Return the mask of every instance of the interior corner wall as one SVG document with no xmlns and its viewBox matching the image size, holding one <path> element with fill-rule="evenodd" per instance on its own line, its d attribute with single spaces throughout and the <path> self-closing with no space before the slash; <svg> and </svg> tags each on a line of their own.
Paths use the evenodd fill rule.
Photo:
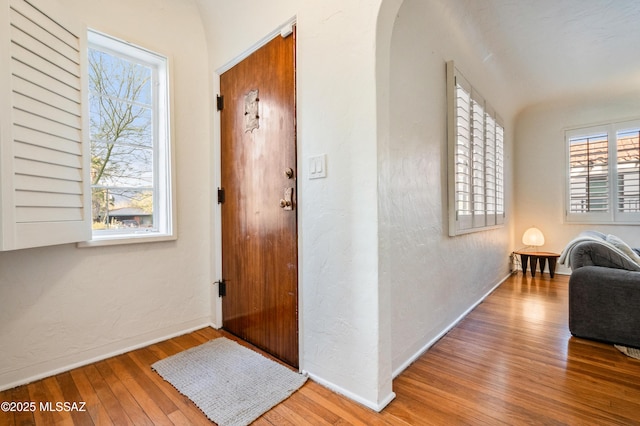
<svg viewBox="0 0 640 426">
<path fill-rule="evenodd" d="M 386 145 L 380 147 L 380 256 L 385 264 L 380 280 L 391 282 L 393 367 L 396 375 L 433 343 L 508 275 L 513 207 L 512 200 L 512 118 L 507 89 L 499 84 L 497 64 L 485 63 L 479 52 L 486 51 L 476 35 L 464 32 L 469 28 L 463 21 L 465 14 L 464 1 L 439 1 L 405 0 L 399 11 L 391 43 L 390 137 Z M 505 120 L 505 187 L 507 207 L 506 225 L 502 228 L 453 237 L 448 237 L 446 65 L 448 60 L 454 60 L 465 76 Z"/>
<path fill-rule="evenodd" d="M 386 163 L 387 149 L 390 141 L 391 93 L 390 75 L 391 69 L 391 41 L 398 12 L 404 0 L 389 0 L 382 3 L 377 19 L 376 52 L 377 108 L 378 150 L 378 174 L 379 182 L 384 173 L 383 167 Z M 392 340 L 391 320 L 392 316 L 392 285 L 385 275 L 389 269 L 386 255 L 385 246 L 387 240 L 381 214 L 384 209 L 384 195 L 379 184 L 378 189 L 378 254 L 379 258 L 378 271 L 379 276 L 378 285 L 379 315 L 379 363 L 378 376 L 381 389 L 388 389 L 389 398 L 394 398 L 395 394 L 392 390 L 393 385 Z"/>
<path fill-rule="evenodd" d="M 149 0 L 59 0 L 68 11 L 92 28 L 169 56 L 171 65 L 173 97 L 173 141 L 175 152 L 178 241 L 87 248 L 65 245 L 0 253 L 0 389 L 4 389 L 175 335 L 208 325 L 210 321 L 211 243 L 208 234 L 212 197 L 210 187 L 208 97 L 201 95 L 209 86 L 206 42 L 197 7 L 193 1 Z"/>
<path fill-rule="evenodd" d="M 382 0 L 365 2 L 354 0 L 282 0 L 266 2 L 251 0 L 228 1 L 220 0 L 197 0 L 207 34 L 211 75 L 215 80 L 226 67 L 294 16 L 297 23 L 297 98 L 299 273 L 300 365 L 313 379 L 374 409 L 380 409 L 391 397 L 391 381 L 380 377 L 380 324 L 378 264 L 378 219 L 376 95 L 376 21 Z M 327 161 L 327 178 L 309 180 L 308 158 L 325 153 Z"/>
<path fill-rule="evenodd" d="M 515 175 L 516 190 L 515 199 L 517 207 L 514 248 L 522 247 L 521 237 L 528 227 L 537 226 L 545 235 L 545 244 L 540 250 L 561 253 L 564 247 L 583 230 L 592 229 L 619 236 L 633 247 L 640 247 L 640 228 L 635 225 L 589 225 L 564 223 L 566 175 L 566 151 L 564 133 L 566 129 L 582 127 L 632 119 L 640 119 L 640 88 L 630 88 L 626 93 L 586 93 L 531 106 L 523 110 L 517 117 L 516 128 L 515 164 L 517 165 Z M 570 269 L 558 264 L 557 273 L 570 273 Z"/>
</svg>

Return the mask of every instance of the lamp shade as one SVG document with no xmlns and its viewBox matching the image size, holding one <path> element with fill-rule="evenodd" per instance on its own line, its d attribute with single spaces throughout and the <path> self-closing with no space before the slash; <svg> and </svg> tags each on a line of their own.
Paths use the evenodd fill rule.
<svg viewBox="0 0 640 426">
<path fill-rule="evenodd" d="M 530 246 L 540 246 L 544 245 L 545 240 L 543 234 L 538 228 L 532 227 L 527 229 L 523 235 L 522 240 L 523 244 Z"/>
</svg>

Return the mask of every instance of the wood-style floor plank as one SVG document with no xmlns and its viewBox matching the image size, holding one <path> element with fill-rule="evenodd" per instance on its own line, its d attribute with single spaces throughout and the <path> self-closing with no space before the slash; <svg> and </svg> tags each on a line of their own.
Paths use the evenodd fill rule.
<svg viewBox="0 0 640 426">
<path fill-rule="evenodd" d="M 377 413 L 310 381 L 288 399 L 265 414 L 253 424 L 258 426 L 343 425 L 499 425 L 560 424 L 619 425 L 640 424 L 640 361 L 626 357 L 610 345 L 571 337 L 568 328 L 568 277 L 543 275 L 533 278 L 520 273 L 511 277 L 445 336 L 434 345 L 393 382 L 397 397 L 381 413 Z M 0 425 L 207 425 L 212 424 L 197 407 L 149 368 L 154 362 L 221 336 L 238 340 L 223 331 L 205 328 L 200 330 L 23 386 L 0 392 L 0 401 L 35 401 L 38 409 L 32 412 L 0 412 Z M 86 402 L 86 412 L 41 411 L 39 402 Z"/>
<path fill-rule="evenodd" d="M 44 379 L 36 382 L 31 383 L 24 387 L 27 392 L 27 399 L 23 399 L 20 401 L 26 401 L 33 402 L 37 405 L 37 409 L 33 413 L 33 422 L 39 424 L 53 424 L 55 421 L 52 412 L 40 409 L 40 403 L 53 402 L 50 397 L 44 386 Z"/>
<path fill-rule="evenodd" d="M 126 367 L 125 361 L 128 357 L 128 353 L 106 360 L 114 376 L 114 382 L 118 380 L 139 406 L 146 417 L 150 420 L 151 424 L 161 426 L 172 426 L 172 422 L 158 405 L 152 396 L 154 388 L 150 389 L 143 387 L 144 382 L 136 380 L 129 372 Z M 146 420 L 136 420 L 136 424 L 143 424 L 142 421 L 146 422 Z M 158 401 L 162 403 L 164 399 Z"/>
<path fill-rule="evenodd" d="M 115 395 L 94 364 L 79 368 L 85 374 L 95 390 L 96 395 L 108 414 L 113 423 L 117 425 L 133 425 L 133 423 L 126 412 L 123 406 L 124 401 L 120 401 L 116 395 Z"/>
<path fill-rule="evenodd" d="M 64 402 L 65 400 L 59 384 L 57 380 L 58 376 L 56 376 L 47 378 L 42 381 L 48 399 L 54 406 L 59 402 Z M 70 412 L 66 411 L 58 411 L 55 409 L 49 409 L 51 412 L 56 424 L 72 424 L 72 418 Z M 42 410 L 38 410 L 36 411 L 42 412 Z"/>
<path fill-rule="evenodd" d="M 87 410 L 85 410 L 86 405 L 86 401 L 83 400 L 74 379 L 69 372 L 56 375 L 56 379 L 62 392 L 61 398 L 58 402 L 70 404 L 66 406 L 63 404 L 63 409 L 70 409 L 69 413 L 73 424 L 91 425 L 94 424 L 93 420 Z"/>
<path fill-rule="evenodd" d="M 78 368 L 70 372 L 72 378 L 77 387 L 80 394 L 78 401 L 82 401 L 86 403 L 86 407 L 87 411 L 91 417 L 94 425 L 112 426 L 114 424 L 109 415 L 104 404 L 102 404 L 100 399 L 96 390 L 85 373 L 83 369 Z"/>
<path fill-rule="evenodd" d="M 191 425 L 210 425 L 211 423 L 191 401 L 183 395 L 178 392 L 174 387 L 167 384 L 162 377 L 155 373 L 150 367 L 154 363 L 160 359 L 154 355 L 151 347 L 128 353 L 138 367 L 155 385 L 176 407 L 177 411 L 175 411 L 168 416 L 171 418 L 175 417 L 179 420 L 181 417 L 185 417 Z M 182 416 L 175 414 L 176 412 L 180 412 Z"/>
<path fill-rule="evenodd" d="M 0 402 L 8 401 L 23 402 L 30 402 L 29 392 L 26 386 L 21 386 L 5 392 L 9 395 L 0 397 Z M 14 411 L 14 424 L 20 426 L 32 425 L 36 424 L 35 421 L 35 417 L 34 413 L 39 410 L 34 411 Z"/>
</svg>

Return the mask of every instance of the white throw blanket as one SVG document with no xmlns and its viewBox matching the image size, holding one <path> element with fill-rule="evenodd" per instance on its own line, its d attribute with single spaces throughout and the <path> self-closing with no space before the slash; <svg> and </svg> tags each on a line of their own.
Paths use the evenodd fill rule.
<svg viewBox="0 0 640 426">
<path fill-rule="evenodd" d="M 567 267 L 571 268 L 570 260 L 572 250 L 580 243 L 587 241 L 602 245 L 617 253 L 622 257 L 627 259 L 631 263 L 639 264 L 636 260 L 632 258 L 613 244 L 596 235 L 588 233 L 583 233 L 567 244 L 560 256 L 559 263 L 566 265 Z"/>
</svg>

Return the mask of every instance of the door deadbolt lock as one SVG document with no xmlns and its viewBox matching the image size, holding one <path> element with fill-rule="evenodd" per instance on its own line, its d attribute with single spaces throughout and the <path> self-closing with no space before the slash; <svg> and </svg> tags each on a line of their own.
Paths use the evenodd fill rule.
<svg viewBox="0 0 640 426">
<path fill-rule="evenodd" d="M 289 211 L 293 210 L 293 192 L 294 188 L 286 188 L 284 192 L 284 198 L 280 200 L 280 207 L 285 210 Z"/>
<path fill-rule="evenodd" d="M 294 176 L 294 172 L 292 168 L 286 168 L 284 172 L 285 177 L 288 179 L 292 179 Z"/>
</svg>

